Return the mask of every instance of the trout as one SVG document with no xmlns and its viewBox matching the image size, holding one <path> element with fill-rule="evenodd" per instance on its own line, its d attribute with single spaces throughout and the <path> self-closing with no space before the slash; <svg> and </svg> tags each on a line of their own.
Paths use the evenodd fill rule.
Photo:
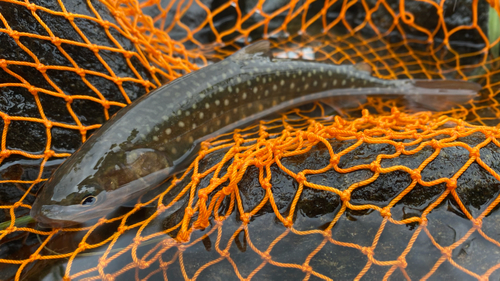
<svg viewBox="0 0 500 281">
<path fill-rule="evenodd" d="M 460 80 L 385 80 L 372 77 L 365 65 L 337 65 L 318 62 L 272 58 L 268 41 L 261 41 L 241 49 L 224 60 L 183 76 L 149 93 L 118 112 L 99 129 L 70 157 L 50 176 L 39 193 L 31 209 L 31 214 L 42 226 L 57 227 L 69 226 L 107 215 L 126 202 L 139 196 L 188 166 L 201 141 L 260 119 L 271 113 L 320 99 L 336 97 L 372 95 L 401 95 L 410 102 L 437 108 L 448 103 L 463 103 L 474 97 L 481 88 L 478 84 Z"/>
</svg>

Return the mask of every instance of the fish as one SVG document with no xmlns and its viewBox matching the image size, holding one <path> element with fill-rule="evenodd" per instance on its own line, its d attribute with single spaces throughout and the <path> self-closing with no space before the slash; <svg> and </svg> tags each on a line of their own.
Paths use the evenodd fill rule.
<svg viewBox="0 0 500 281">
<path fill-rule="evenodd" d="M 311 61 L 273 58 L 268 41 L 260 41 L 241 49 L 225 59 L 185 75 L 143 96 L 119 111 L 90 136 L 88 140 L 51 175 L 39 192 L 29 213 L 41 225 L 47 227 L 66 227 L 87 222 L 92 219 L 103 217 L 125 203 L 139 196 L 187 167 L 197 152 L 202 141 L 260 119 L 274 112 L 317 100 L 334 98 L 357 97 L 368 95 L 401 95 L 412 102 L 440 107 L 443 103 L 463 103 L 474 97 L 481 88 L 478 84 L 461 80 L 384 80 L 372 76 L 367 64 L 355 65 L 340 65 Z M 439 102 L 432 104 L 435 97 Z"/>
</svg>

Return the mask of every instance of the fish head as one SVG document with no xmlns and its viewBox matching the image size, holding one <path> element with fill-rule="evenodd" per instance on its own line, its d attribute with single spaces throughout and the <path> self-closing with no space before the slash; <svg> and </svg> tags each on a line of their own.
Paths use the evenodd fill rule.
<svg viewBox="0 0 500 281">
<path fill-rule="evenodd" d="M 96 142 L 88 145 L 86 143 L 60 166 L 47 181 L 39 193 L 32 207 L 30 214 L 41 226 L 50 227 L 65 227 L 86 222 L 92 219 L 103 217 L 128 201 L 140 195 L 153 186 L 158 185 L 170 175 L 170 165 L 166 155 L 160 151 L 148 148 L 142 148 L 126 150 L 120 149 L 111 149 Z"/>
</svg>

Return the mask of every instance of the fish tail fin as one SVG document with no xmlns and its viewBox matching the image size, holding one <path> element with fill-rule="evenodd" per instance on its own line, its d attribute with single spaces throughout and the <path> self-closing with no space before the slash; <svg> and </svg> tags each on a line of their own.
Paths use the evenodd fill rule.
<svg viewBox="0 0 500 281">
<path fill-rule="evenodd" d="M 410 108 L 422 107 L 430 110 L 439 111 L 444 111 L 458 104 L 462 104 L 467 102 L 475 97 L 481 89 L 480 85 L 476 83 L 462 80 L 409 80 L 411 85 L 404 97 Z M 419 106 L 415 106 L 416 103 Z"/>
</svg>

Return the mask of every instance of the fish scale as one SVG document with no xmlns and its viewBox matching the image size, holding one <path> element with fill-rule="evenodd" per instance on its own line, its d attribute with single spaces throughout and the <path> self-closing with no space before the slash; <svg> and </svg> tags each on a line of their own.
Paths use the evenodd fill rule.
<svg viewBox="0 0 500 281">
<path fill-rule="evenodd" d="M 327 64 L 318 62 L 271 58 L 268 41 L 260 41 L 241 50 L 224 60 L 186 75 L 140 98 L 127 107 L 121 110 L 90 137 L 87 142 L 58 168 L 46 183 L 33 205 L 31 215 L 44 225 L 57 227 L 83 223 L 91 219 L 104 216 L 117 207 L 159 184 L 173 174 L 182 170 L 191 163 L 190 158 L 197 153 L 197 146 L 201 141 L 255 121 L 273 112 L 319 99 L 349 96 L 355 98 L 371 94 L 403 94 L 411 101 L 422 104 L 430 102 L 437 106 L 447 102 L 464 102 L 473 97 L 480 88 L 478 84 L 456 80 L 441 81 L 405 80 L 383 80 L 370 76 L 365 65 L 352 66 Z M 336 106 L 342 107 L 341 103 L 334 100 Z"/>
</svg>

